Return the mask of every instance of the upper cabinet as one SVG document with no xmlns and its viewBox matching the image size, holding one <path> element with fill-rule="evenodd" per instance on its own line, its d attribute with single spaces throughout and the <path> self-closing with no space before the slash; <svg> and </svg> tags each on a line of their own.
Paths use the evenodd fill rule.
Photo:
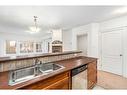
<svg viewBox="0 0 127 95">
<path fill-rule="evenodd" d="M 7 39 L 5 45 L 6 43 L 6 54 L 16 54 L 16 41 L 9 41 Z"/>
</svg>

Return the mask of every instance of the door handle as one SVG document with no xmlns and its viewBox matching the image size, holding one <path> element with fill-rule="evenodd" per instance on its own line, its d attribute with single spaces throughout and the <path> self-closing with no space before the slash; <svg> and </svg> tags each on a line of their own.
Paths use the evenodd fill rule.
<svg viewBox="0 0 127 95">
<path fill-rule="evenodd" d="M 120 56 L 123 56 L 121 53 Z"/>
</svg>

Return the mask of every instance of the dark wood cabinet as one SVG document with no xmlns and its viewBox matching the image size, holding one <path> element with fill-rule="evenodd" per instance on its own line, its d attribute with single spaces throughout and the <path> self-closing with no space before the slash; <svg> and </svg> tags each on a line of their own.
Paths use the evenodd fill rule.
<svg viewBox="0 0 127 95">
<path fill-rule="evenodd" d="M 65 78 L 63 79 L 58 81 L 50 85 L 43 89 L 51 89 L 49 90 L 54 89 L 52 90 L 56 89 L 60 89 L 58 90 L 62 89 L 60 90 L 64 89 L 62 90 L 67 89 L 69 89 L 69 78 Z"/>
<path fill-rule="evenodd" d="M 71 84 L 70 79 L 70 72 L 66 72 L 62 73 L 58 75 L 56 75 L 45 80 L 43 80 L 39 82 L 29 85 L 25 87 L 19 89 L 33 89 L 42 90 L 40 89 L 45 90 L 47 89 L 47 90 L 51 89 L 55 89 L 53 90 L 58 89 L 70 89 L 70 82 Z"/>
<path fill-rule="evenodd" d="M 97 62 L 96 61 L 88 64 L 87 77 L 87 82 L 88 80 L 87 84 L 87 88 L 89 89 L 92 89 L 95 85 L 97 82 Z"/>
</svg>

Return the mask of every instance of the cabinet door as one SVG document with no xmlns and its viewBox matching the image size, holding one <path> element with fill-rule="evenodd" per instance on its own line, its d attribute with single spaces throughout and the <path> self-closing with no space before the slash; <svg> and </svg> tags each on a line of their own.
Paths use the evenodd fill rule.
<svg viewBox="0 0 127 95">
<path fill-rule="evenodd" d="M 70 72 L 66 71 L 68 72 L 65 72 L 60 74 L 46 79 L 33 84 L 29 85 L 25 87 L 19 89 L 34 89 L 38 90 L 47 89 L 70 89 Z"/>
<path fill-rule="evenodd" d="M 88 75 L 87 73 L 88 78 L 87 76 L 88 80 L 87 78 L 88 81 L 87 84 L 87 88 L 90 89 L 94 87 L 94 86 L 97 82 L 97 65 L 96 60 L 95 62 L 89 63 L 88 66 L 88 73 L 87 71 Z"/>
<path fill-rule="evenodd" d="M 56 90 L 60 89 L 63 90 L 61 89 L 65 90 L 63 89 L 69 89 L 69 78 L 65 78 L 53 84 L 48 86 L 49 87 L 43 88 L 46 89 L 51 89 L 55 90 L 56 88 Z"/>
</svg>

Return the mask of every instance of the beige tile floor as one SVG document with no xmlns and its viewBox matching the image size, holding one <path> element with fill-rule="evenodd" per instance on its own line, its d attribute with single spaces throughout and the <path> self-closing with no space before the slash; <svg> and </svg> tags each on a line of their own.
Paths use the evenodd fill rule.
<svg viewBox="0 0 127 95">
<path fill-rule="evenodd" d="M 118 89 L 122 89 L 127 90 L 127 78 L 125 78 L 121 76 L 114 74 L 102 71 L 98 71 L 98 82 L 97 84 L 98 86 L 94 88 L 97 89 L 95 88 L 100 89 L 98 88 L 102 89 L 100 88 L 111 89 L 115 89 L 113 90 Z M 101 87 L 98 87 L 99 86 Z"/>
<path fill-rule="evenodd" d="M 96 85 L 92 90 L 106 90 L 106 89 L 100 86 Z"/>
<path fill-rule="evenodd" d="M 121 76 L 114 74 L 103 71 L 100 71 L 99 69 L 98 74 L 98 80 L 97 85 L 92 89 L 95 90 L 109 90 L 112 89 L 110 90 L 122 89 L 127 90 L 127 78 L 125 78 Z M 80 82 L 83 77 L 83 79 L 87 77 L 83 75 L 85 74 L 83 73 L 85 73 L 87 72 L 83 72 L 78 75 L 80 77 L 76 77 L 79 78 L 78 82 L 80 80 Z M 79 85 L 80 87 L 82 86 L 80 85 Z M 86 83 L 85 81 L 84 83 Z M 76 83 L 78 84 L 80 83 Z"/>
</svg>

